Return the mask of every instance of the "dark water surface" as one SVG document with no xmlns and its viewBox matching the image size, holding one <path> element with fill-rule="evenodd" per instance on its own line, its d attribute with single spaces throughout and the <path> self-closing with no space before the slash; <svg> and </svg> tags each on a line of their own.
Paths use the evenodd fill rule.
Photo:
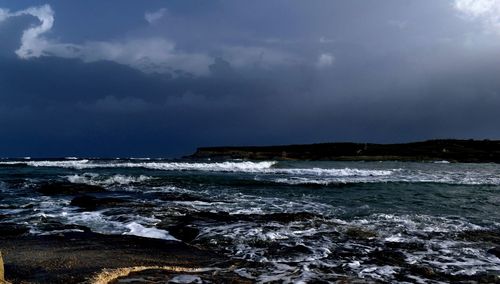
<svg viewBox="0 0 500 284">
<path fill-rule="evenodd" d="M 52 234 L 67 230 L 82 230 L 77 225 L 88 227 L 93 231 L 108 234 L 130 234 L 153 238 L 181 239 L 197 246 L 222 252 L 233 258 L 245 260 L 236 271 L 240 275 L 264 283 L 272 281 L 291 282 L 335 281 L 344 277 L 369 281 L 434 283 L 458 280 L 495 280 L 500 273 L 500 260 L 491 249 L 500 246 L 500 164 L 413 163 L 405 162 L 259 162 L 242 161 L 202 162 L 140 159 L 102 160 L 63 159 L 47 161 L 23 160 L 0 160 L 0 223 L 13 222 L 27 226 L 32 234 Z M 59 186 L 75 184 L 97 185 L 106 191 L 55 194 L 39 189 L 55 183 Z M 73 198 L 86 195 L 85 202 L 72 202 Z"/>
</svg>

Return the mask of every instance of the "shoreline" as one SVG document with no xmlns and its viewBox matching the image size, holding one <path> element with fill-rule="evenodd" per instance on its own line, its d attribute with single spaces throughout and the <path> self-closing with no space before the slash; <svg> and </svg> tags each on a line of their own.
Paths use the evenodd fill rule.
<svg viewBox="0 0 500 284">
<path fill-rule="evenodd" d="M 46 235 L 0 236 L 0 251 L 2 252 L 5 270 L 5 280 L 12 283 L 107 283 L 97 281 L 101 272 L 108 272 L 108 277 L 113 270 L 117 276 L 122 275 L 124 271 L 132 272 L 137 271 L 151 269 L 160 269 L 176 271 L 195 272 L 204 268 L 226 268 L 235 263 L 229 259 L 213 252 L 202 250 L 181 242 L 147 238 L 125 235 L 106 235 L 88 232 L 71 232 L 54 235 Z M 122 274 L 116 273 L 121 270 Z"/>
</svg>

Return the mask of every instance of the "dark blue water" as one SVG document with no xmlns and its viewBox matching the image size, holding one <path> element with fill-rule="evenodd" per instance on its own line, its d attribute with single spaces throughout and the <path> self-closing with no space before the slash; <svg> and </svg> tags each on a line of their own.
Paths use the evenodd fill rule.
<svg viewBox="0 0 500 284">
<path fill-rule="evenodd" d="M 171 227 L 186 226 L 197 230 L 196 239 L 185 240 L 197 246 L 222 252 L 233 258 L 246 260 L 253 265 L 244 265 L 235 272 L 263 283 L 272 281 L 291 282 L 333 281 L 346 277 L 371 281 L 412 282 L 467 278 L 479 275 L 499 275 L 500 260 L 488 250 L 498 245 L 500 226 L 500 165 L 490 164 L 411 163 L 397 162 L 261 162 L 239 161 L 213 162 L 187 162 L 159 160 L 86 160 L 63 159 L 54 161 L 0 160 L 0 214 L 4 216 L 0 222 L 14 222 L 28 226 L 31 234 L 51 234 L 80 228 L 61 225 L 79 225 L 104 234 L 131 234 L 154 238 L 175 239 L 169 231 Z M 92 209 L 71 205 L 72 199 L 84 193 L 47 194 L 39 191 L 40 185 L 54 183 L 98 185 L 106 191 L 85 193 L 88 197 L 120 199 L 117 204 L 102 204 Z M 423 273 L 414 267 L 430 269 L 435 274 Z"/>
</svg>

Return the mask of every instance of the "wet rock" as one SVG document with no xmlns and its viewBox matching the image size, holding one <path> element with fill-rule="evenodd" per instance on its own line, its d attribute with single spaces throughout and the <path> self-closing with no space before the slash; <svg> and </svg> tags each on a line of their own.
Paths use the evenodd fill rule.
<svg viewBox="0 0 500 284">
<path fill-rule="evenodd" d="M 318 218 L 319 216 L 314 214 L 305 212 L 291 213 L 283 213 L 261 214 L 230 214 L 227 212 L 219 211 L 221 212 L 208 212 L 200 212 L 188 213 L 180 219 L 182 223 L 190 224 L 200 222 L 207 222 L 211 223 L 216 222 L 229 223 L 242 221 L 263 223 L 272 222 L 288 223 L 290 222 L 310 220 L 314 218 Z"/>
<path fill-rule="evenodd" d="M 405 277 L 412 274 L 416 275 L 422 278 L 435 280 L 440 282 L 451 283 L 500 283 L 500 279 L 498 275 L 493 274 L 489 273 L 479 273 L 471 275 L 459 274 L 451 274 L 444 272 L 439 271 L 434 269 L 430 267 L 419 265 L 406 265 L 404 270 L 401 272 L 405 275 L 401 275 L 408 281 L 412 282 L 415 280 Z"/>
<path fill-rule="evenodd" d="M 402 249 L 408 251 L 425 251 L 426 249 L 425 245 L 424 243 L 410 242 L 409 243 L 405 242 L 385 242 L 385 246 L 392 249 Z"/>
<path fill-rule="evenodd" d="M 90 211 L 95 210 L 100 207 L 106 207 L 115 206 L 120 204 L 126 202 L 125 200 L 117 198 L 98 198 L 93 196 L 83 195 L 84 196 L 79 196 L 72 199 L 70 205 L 79 207 L 85 210 L 86 210 Z"/>
<path fill-rule="evenodd" d="M 494 248 L 493 248 L 489 250 L 488 249 L 488 253 L 492 254 L 499 258 L 500 258 L 500 247 L 496 247 Z"/>
<path fill-rule="evenodd" d="M 293 254 L 308 254 L 312 252 L 307 246 L 300 244 L 299 245 L 291 246 L 292 247 L 287 247 L 286 252 Z"/>
<path fill-rule="evenodd" d="M 285 223 L 301 221 L 310 220 L 314 218 L 319 216 L 311 213 L 305 212 L 298 212 L 294 213 L 279 213 L 265 214 L 259 215 L 261 214 L 239 215 L 234 216 L 240 219 L 251 221 L 270 222 L 280 222 Z"/>
<path fill-rule="evenodd" d="M 166 201 L 197 201 L 208 202 L 212 202 L 214 201 L 205 198 L 188 194 L 184 193 L 155 193 L 155 197 L 161 200 Z"/>
<path fill-rule="evenodd" d="M 402 266 L 406 265 L 405 259 L 406 260 L 405 254 L 401 253 L 403 252 L 385 249 L 383 250 L 376 250 L 372 252 L 368 255 L 374 263 L 376 263 L 384 265 L 388 264 L 389 265 Z"/>
<path fill-rule="evenodd" d="M 250 240 L 249 243 L 252 247 L 259 248 L 267 248 L 269 246 L 270 242 L 260 239 L 252 239 L 254 240 Z"/>
<path fill-rule="evenodd" d="M 51 220 L 46 218 L 42 218 L 41 222 L 37 225 L 38 229 L 49 232 L 52 231 L 79 231 L 91 233 L 91 229 L 85 226 L 78 225 L 74 224 L 64 224 L 55 220 Z"/>
<path fill-rule="evenodd" d="M 153 284 L 168 283 L 222 283 L 245 284 L 255 283 L 253 281 L 243 278 L 233 272 L 219 271 L 214 271 L 210 270 L 203 272 L 192 273 L 188 272 L 179 272 L 162 269 L 148 269 L 131 273 L 126 276 L 122 276 L 110 282 L 110 284 L 121 283 L 149 283 Z"/>
<path fill-rule="evenodd" d="M 101 192 L 107 191 L 102 187 L 94 185 L 80 184 L 65 182 L 48 182 L 41 185 L 35 190 L 44 195 L 70 195 L 90 193 Z"/>
<path fill-rule="evenodd" d="M 256 240 L 252 243 L 257 247 L 263 248 L 267 250 L 267 253 L 276 257 L 281 258 L 306 254 L 310 254 L 312 251 L 306 246 L 302 244 L 292 245 L 291 246 L 277 243 L 278 242 L 272 242 L 260 240 Z"/>
<path fill-rule="evenodd" d="M 480 273 L 472 275 L 468 275 L 458 274 L 455 275 L 443 273 L 437 273 L 436 277 L 432 278 L 440 281 L 450 283 L 488 283 L 486 284 L 495 283 L 500 283 L 500 276 L 486 273 Z"/>
<path fill-rule="evenodd" d="M 375 232 L 367 230 L 357 227 L 351 227 L 346 230 L 345 234 L 349 237 L 353 239 L 362 240 L 366 240 L 375 238 L 377 235 Z"/>
<path fill-rule="evenodd" d="M 184 216 L 180 218 L 171 217 L 164 219 L 159 223 L 155 226 L 159 229 L 167 230 L 169 233 L 177 239 L 187 243 L 189 243 L 196 239 L 200 232 L 195 226 L 191 224 L 191 220 L 188 216 Z"/>
<path fill-rule="evenodd" d="M 486 230 L 475 230 L 471 231 L 465 231 L 458 235 L 459 238 L 469 241 L 476 242 L 482 241 L 485 242 L 489 242 L 500 245 L 500 231 Z"/>
<path fill-rule="evenodd" d="M 352 248 L 352 249 L 345 248 L 339 247 L 335 247 L 337 248 L 331 248 L 332 253 L 328 256 L 329 259 L 348 258 L 352 259 L 354 258 L 358 258 L 365 257 L 366 253 L 361 250 Z"/>
<path fill-rule="evenodd" d="M 185 216 L 181 219 L 185 223 L 190 223 L 198 221 L 211 222 L 217 221 L 218 222 L 233 222 L 239 220 L 233 215 L 228 214 L 230 213 L 224 212 L 197 212 Z"/>
<path fill-rule="evenodd" d="M 29 232 L 29 228 L 25 226 L 13 223 L 0 223 L 0 235 L 3 236 L 20 236 L 28 233 Z"/>
<path fill-rule="evenodd" d="M 197 238 L 191 243 L 196 245 L 196 247 L 200 247 L 205 249 L 210 250 L 216 251 L 220 253 L 233 253 L 232 248 L 235 244 L 235 240 L 228 237 L 226 237 L 222 235 L 218 235 L 218 236 L 206 238 L 202 237 Z"/>
<path fill-rule="evenodd" d="M 189 243 L 196 239 L 196 238 L 199 234 L 199 229 L 189 226 L 177 225 L 179 226 L 167 227 L 168 232 L 177 239 L 181 240 L 184 242 Z"/>
<path fill-rule="evenodd" d="M 179 242 L 125 235 L 104 235 L 92 233 L 79 233 L 74 232 L 52 235 L 9 237 L 0 235 L 0 249 L 4 254 L 9 256 L 8 263 L 5 268 L 9 279 L 13 283 L 62 283 L 66 284 L 79 283 L 89 283 L 89 278 L 105 269 L 117 269 L 126 267 L 147 266 L 176 266 L 189 268 L 206 267 L 216 262 L 220 268 L 232 267 L 232 263 L 230 259 L 209 251 L 199 249 Z"/>
<path fill-rule="evenodd" d="M 411 265 L 409 268 L 409 272 L 412 274 L 418 275 L 423 277 L 432 279 L 433 278 L 436 276 L 436 272 L 430 267 L 424 266 L 415 265 Z"/>
</svg>

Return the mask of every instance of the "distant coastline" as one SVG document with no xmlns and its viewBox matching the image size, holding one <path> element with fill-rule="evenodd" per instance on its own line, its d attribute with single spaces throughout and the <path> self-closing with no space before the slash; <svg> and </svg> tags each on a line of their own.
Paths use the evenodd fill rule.
<svg viewBox="0 0 500 284">
<path fill-rule="evenodd" d="M 344 142 L 295 145 L 263 146 L 233 146 L 211 147 L 201 147 L 193 154 L 186 157 L 193 159 L 203 159 L 207 158 L 216 159 L 285 160 L 325 160 L 348 161 L 441 161 L 471 163 L 500 163 L 500 140 L 471 140 L 441 139 L 407 143 L 390 144 L 356 143 Z"/>
</svg>

